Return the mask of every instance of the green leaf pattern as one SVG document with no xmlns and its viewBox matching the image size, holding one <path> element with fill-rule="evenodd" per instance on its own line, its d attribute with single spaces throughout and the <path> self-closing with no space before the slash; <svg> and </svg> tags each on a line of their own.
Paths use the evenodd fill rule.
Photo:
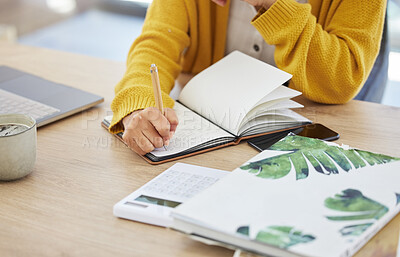
<svg viewBox="0 0 400 257">
<path fill-rule="evenodd" d="M 360 235 L 370 226 L 374 223 L 374 221 L 379 219 L 386 214 L 390 210 L 386 206 L 363 195 L 359 190 L 351 189 L 345 189 L 341 194 L 337 194 L 333 197 L 330 197 L 325 200 L 324 205 L 329 209 L 338 211 L 343 212 L 343 215 L 337 216 L 326 216 L 327 219 L 334 221 L 350 221 L 369 220 L 369 223 L 358 224 L 346 226 L 341 229 L 340 232 L 343 236 L 356 236 Z"/>
<path fill-rule="evenodd" d="M 346 226 L 339 230 L 342 236 L 358 236 L 360 235 L 374 223 L 365 223 L 363 224 L 358 224 Z"/>
<path fill-rule="evenodd" d="M 400 203 L 400 194 L 399 193 L 395 193 L 396 197 L 396 205 Z"/>
<path fill-rule="evenodd" d="M 305 234 L 298 230 L 295 230 L 294 227 L 286 226 L 268 226 L 258 232 L 255 239 L 258 241 L 269 244 L 277 246 L 281 248 L 286 249 L 294 245 L 301 243 L 307 243 L 314 240 L 315 238 L 313 235 Z M 249 226 L 242 226 L 237 229 L 237 233 L 247 236 L 249 236 L 250 229 Z"/>
<path fill-rule="evenodd" d="M 309 168 L 306 160 L 308 160 L 317 172 L 328 175 L 339 173 L 338 167 L 347 172 L 354 168 L 356 169 L 370 165 L 381 164 L 393 161 L 400 160 L 400 158 L 397 158 L 355 149 L 351 149 L 347 150 L 340 147 L 328 144 L 320 140 L 293 135 L 289 135 L 269 148 L 269 150 L 286 151 L 290 151 L 290 153 L 280 155 L 249 163 L 239 167 L 261 178 L 268 179 L 279 179 L 289 174 L 293 166 L 295 170 L 297 180 L 307 178 L 309 174 Z"/>
<path fill-rule="evenodd" d="M 272 146 L 268 150 L 283 151 L 290 151 L 283 154 L 248 163 L 240 167 L 242 169 L 260 178 L 267 179 L 278 179 L 287 176 L 294 167 L 296 175 L 296 180 L 305 179 L 309 176 L 309 163 L 314 168 L 316 172 L 327 175 L 338 174 L 340 169 L 348 172 L 353 169 L 358 169 L 363 167 L 377 165 L 400 160 L 400 158 L 391 157 L 386 155 L 378 154 L 356 149 L 345 149 L 341 147 L 329 144 L 323 141 L 294 135 L 289 135 Z M 359 190 L 353 189 L 347 189 L 332 197 L 327 198 L 324 203 L 327 208 L 337 211 L 342 212 L 342 215 L 325 217 L 333 222 L 348 221 L 363 221 L 353 224 L 344 226 L 339 231 L 342 236 L 359 236 L 379 219 L 389 211 L 388 207 L 363 195 Z M 257 233 L 256 240 L 281 247 L 282 248 L 287 248 L 299 243 L 306 243 L 315 239 L 315 236 L 304 234 L 292 227 L 284 226 L 268 226 Z M 249 236 L 250 226 L 242 226 L 237 229 L 237 233 Z M 400 194 L 396 193 L 396 204 L 400 204 Z"/>
</svg>

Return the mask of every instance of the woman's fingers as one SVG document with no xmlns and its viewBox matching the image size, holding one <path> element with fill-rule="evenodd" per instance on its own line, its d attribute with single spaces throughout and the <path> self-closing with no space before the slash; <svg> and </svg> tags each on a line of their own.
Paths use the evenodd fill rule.
<svg viewBox="0 0 400 257">
<path fill-rule="evenodd" d="M 163 146 L 164 145 L 164 141 L 163 139 L 152 124 L 149 122 L 144 130 L 142 130 L 143 135 L 150 141 L 155 148 L 159 148 Z"/>
<path fill-rule="evenodd" d="M 137 153 L 143 155 L 153 150 L 169 144 L 169 141 L 175 131 L 178 124 L 178 119 L 174 110 L 167 108 L 166 107 L 164 115 L 156 108 L 150 107 L 143 110 L 136 111 L 129 115 L 123 119 L 124 129 L 123 139 L 129 147 Z"/>
<path fill-rule="evenodd" d="M 144 120 L 146 120 L 150 122 L 158 133 L 163 139 L 164 141 L 169 140 L 170 124 L 168 120 L 158 109 L 153 107 L 149 107 L 144 110 L 141 114 Z M 146 127 L 146 129 L 151 129 L 148 127 Z M 143 123 L 143 125 L 148 125 L 144 123 Z"/>
<path fill-rule="evenodd" d="M 175 132 L 177 127 L 179 123 L 178 117 L 177 116 L 174 110 L 169 108 L 165 108 L 164 111 L 164 115 L 169 122 L 170 126 L 170 132 L 176 133 Z"/>
</svg>

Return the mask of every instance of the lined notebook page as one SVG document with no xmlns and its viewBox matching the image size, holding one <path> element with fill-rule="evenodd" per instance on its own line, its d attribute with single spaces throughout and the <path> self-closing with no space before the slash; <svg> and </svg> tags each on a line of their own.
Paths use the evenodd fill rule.
<svg viewBox="0 0 400 257">
<path fill-rule="evenodd" d="M 154 156 L 160 157 L 175 154 L 196 146 L 201 144 L 207 142 L 220 138 L 227 137 L 233 138 L 233 135 L 223 130 L 200 116 L 192 111 L 188 109 L 180 103 L 176 102 L 174 108 L 175 111 L 178 117 L 179 123 L 177 129 L 166 150 L 163 148 L 157 148 L 151 152 Z"/>
</svg>

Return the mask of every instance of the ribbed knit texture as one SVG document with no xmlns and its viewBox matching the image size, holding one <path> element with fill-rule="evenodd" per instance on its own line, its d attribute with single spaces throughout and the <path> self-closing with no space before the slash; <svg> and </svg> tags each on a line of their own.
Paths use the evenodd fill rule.
<svg viewBox="0 0 400 257">
<path fill-rule="evenodd" d="M 289 86 L 300 91 L 308 98 L 316 102 L 332 104 L 344 103 L 355 97 L 368 77 L 379 50 L 386 5 L 386 1 L 376 0 L 309 0 L 309 4 L 300 4 L 293 0 L 279 0 L 267 10 L 261 9 L 252 22 L 268 44 L 276 45 L 275 60 L 277 67 L 294 75 Z M 113 120 L 109 131 L 116 133 L 123 130 L 121 119 L 135 110 L 142 109 L 154 105 L 154 100 L 149 67 L 153 62 L 158 66 L 165 107 L 173 107 L 174 102 L 168 95 L 174 84 L 175 79 L 181 71 L 197 73 L 223 57 L 229 11 L 229 0 L 225 7 L 218 7 L 209 0 L 154 0 L 147 13 L 142 34 L 133 43 L 128 56 L 126 74 L 115 89 L 116 96 L 112 102 Z"/>
<path fill-rule="evenodd" d="M 252 22 L 268 44 L 276 45 L 275 54 L 276 66 L 294 75 L 289 87 L 301 91 L 308 98 L 317 102 L 332 104 L 344 103 L 355 97 L 368 77 L 379 50 L 386 5 L 386 1 L 346 0 L 334 0 L 330 1 L 324 0 L 310 0 L 308 4 L 304 5 L 291 0 L 278 0 L 271 8 L 258 14 Z"/>
</svg>

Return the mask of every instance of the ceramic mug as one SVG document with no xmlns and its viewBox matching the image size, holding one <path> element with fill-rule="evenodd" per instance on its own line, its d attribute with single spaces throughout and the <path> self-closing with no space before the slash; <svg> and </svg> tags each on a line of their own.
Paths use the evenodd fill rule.
<svg viewBox="0 0 400 257">
<path fill-rule="evenodd" d="M 32 118 L 23 114 L 0 114 L 0 180 L 8 181 L 21 178 L 32 172 L 36 159 L 36 146 L 37 142 L 36 137 L 36 121 Z"/>
</svg>

